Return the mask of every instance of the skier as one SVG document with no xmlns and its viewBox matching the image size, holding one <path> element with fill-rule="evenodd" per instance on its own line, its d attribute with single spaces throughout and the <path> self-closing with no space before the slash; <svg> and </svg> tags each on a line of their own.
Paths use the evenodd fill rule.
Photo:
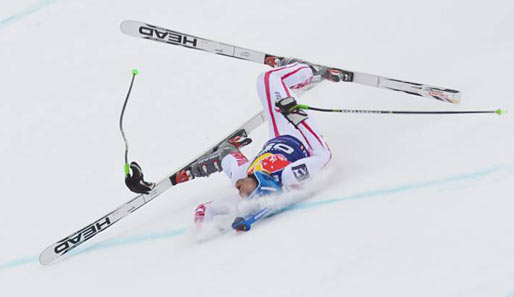
<svg viewBox="0 0 514 297">
<path fill-rule="evenodd" d="M 297 106 L 297 93 L 312 88 L 324 79 L 335 82 L 340 81 L 343 74 L 340 70 L 315 65 L 293 58 L 282 60 L 281 67 L 262 73 L 257 80 L 257 90 L 267 118 L 270 138 L 264 145 L 262 149 L 251 162 L 238 150 L 252 141 L 244 135 L 238 135 L 221 144 L 214 152 L 202 156 L 193 163 L 190 170 L 184 169 L 177 173 L 177 182 L 184 182 L 196 177 L 206 177 L 213 173 L 224 171 L 243 199 L 252 199 L 262 196 L 280 193 L 284 190 L 298 188 L 323 169 L 331 158 L 331 153 L 316 124 L 305 111 Z M 205 221 L 211 220 L 215 215 L 230 214 L 241 200 L 237 197 L 227 197 L 226 199 L 202 203 L 195 209 L 194 220 L 199 225 Z M 154 188 L 155 184 L 144 180 L 142 170 L 136 162 L 131 162 L 130 167 L 133 174 L 127 174 L 125 181 L 127 185 L 133 192 L 147 194 Z"/>
<path fill-rule="evenodd" d="M 262 73 L 257 80 L 257 90 L 267 118 L 270 138 L 264 145 L 262 149 L 251 162 L 239 151 L 241 147 L 250 143 L 251 139 L 241 136 L 237 136 L 224 143 L 213 153 L 201 157 L 192 165 L 192 174 L 196 177 L 205 177 L 215 172 L 223 171 L 231 180 L 233 186 L 238 190 L 240 198 L 247 199 L 252 199 L 262 196 L 280 193 L 284 189 L 291 189 L 298 188 L 312 177 L 322 170 L 331 158 L 330 150 L 313 119 L 303 110 L 297 107 L 297 96 L 293 90 L 308 90 L 325 78 L 330 81 L 339 81 L 338 70 L 308 64 L 297 59 L 287 59 L 282 67 Z M 194 221 L 198 224 L 210 220 L 217 215 L 229 213 L 231 206 L 237 205 L 237 201 L 212 201 L 198 205 L 194 214 Z"/>
</svg>

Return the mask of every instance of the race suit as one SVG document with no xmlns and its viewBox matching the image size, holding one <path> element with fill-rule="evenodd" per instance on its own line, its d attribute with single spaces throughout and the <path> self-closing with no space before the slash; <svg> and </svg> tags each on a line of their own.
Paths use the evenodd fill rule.
<svg viewBox="0 0 514 297">
<path fill-rule="evenodd" d="M 322 170 L 331 158 L 331 153 L 319 130 L 317 125 L 311 117 L 302 122 L 296 127 L 285 117 L 275 105 L 275 101 L 287 97 L 297 97 L 293 90 L 308 87 L 314 77 L 311 69 L 307 64 L 295 63 L 286 66 L 268 71 L 259 75 L 257 82 L 257 90 L 268 121 L 270 140 L 265 143 L 263 148 L 251 162 L 243 155 L 238 152 L 226 156 L 222 161 L 222 167 L 227 176 L 231 178 L 233 186 L 240 179 L 246 177 L 256 171 L 261 171 L 271 175 L 282 186 L 286 188 L 294 188 L 300 185 Z"/>
<path fill-rule="evenodd" d="M 276 100 L 291 96 L 297 98 L 293 90 L 312 87 L 313 75 L 311 68 L 307 64 L 296 63 L 262 73 L 257 79 L 257 91 L 268 121 L 269 139 L 251 163 L 240 151 L 233 152 L 222 159 L 222 168 L 226 175 L 230 178 L 234 187 L 238 180 L 247 177 L 256 171 L 261 171 L 271 175 L 282 187 L 288 189 L 297 188 L 321 171 L 331 158 L 331 153 L 319 130 L 317 125 L 311 117 L 303 121 L 296 127 L 285 117 L 275 105 Z M 195 222 L 200 222 L 211 219 L 215 216 L 233 212 L 240 199 L 237 195 L 200 204 L 195 210 Z"/>
</svg>

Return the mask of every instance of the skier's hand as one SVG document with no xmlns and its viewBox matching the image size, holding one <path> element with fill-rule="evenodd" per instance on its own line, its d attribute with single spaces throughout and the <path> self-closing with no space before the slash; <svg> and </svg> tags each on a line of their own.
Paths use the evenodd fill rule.
<svg viewBox="0 0 514 297">
<path fill-rule="evenodd" d="M 153 183 L 144 181 L 144 177 L 140 166 L 135 162 L 131 162 L 130 167 L 132 171 L 132 175 L 128 174 L 125 178 L 125 183 L 129 189 L 133 192 L 141 194 L 148 194 L 153 188 L 155 184 Z"/>
<path fill-rule="evenodd" d="M 278 107 L 281 113 L 285 116 L 289 115 L 291 113 L 295 110 L 297 106 L 297 102 L 294 97 L 285 97 L 287 98 L 282 98 L 276 101 L 275 103 L 276 107 Z"/>
<path fill-rule="evenodd" d="M 296 127 L 302 122 L 309 118 L 306 112 L 298 107 L 298 105 L 294 97 L 287 97 L 277 100 L 275 103 L 276 107 L 278 107 L 280 111 L 288 121 Z"/>
<path fill-rule="evenodd" d="M 239 232 L 243 231 L 245 232 L 250 230 L 251 229 L 251 225 L 247 223 L 243 217 L 236 217 L 232 224 L 232 228 L 237 231 Z"/>
</svg>

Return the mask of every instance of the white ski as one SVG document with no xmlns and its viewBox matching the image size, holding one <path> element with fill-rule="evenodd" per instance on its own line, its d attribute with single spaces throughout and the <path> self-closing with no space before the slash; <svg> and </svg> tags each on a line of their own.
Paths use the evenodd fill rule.
<svg viewBox="0 0 514 297">
<path fill-rule="evenodd" d="M 268 65 L 272 67 L 276 67 L 284 57 L 277 56 L 254 50 L 239 47 L 214 41 L 191 35 L 136 21 L 126 20 L 121 23 L 120 28 L 123 33 L 131 36 L 190 48 L 230 57 L 254 62 Z M 460 103 L 460 91 L 452 89 L 393 79 L 376 75 L 329 67 L 341 71 L 340 80 L 346 82 L 351 82 L 369 86 L 403 92 L 408 94 L 425 97 L 456 104 Z"/>
</svg>

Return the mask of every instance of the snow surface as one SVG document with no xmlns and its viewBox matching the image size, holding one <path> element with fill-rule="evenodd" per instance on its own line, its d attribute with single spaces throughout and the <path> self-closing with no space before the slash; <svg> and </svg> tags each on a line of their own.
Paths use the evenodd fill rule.
<svg viewBox="0 0 514 297">
<path fill-rule="evenodd" d="M 266 66 L 123 36 L 118 27 L 122 20 L 133 19 L 232 44 L 364 72 L 463 90 L 463 102 L 458 106 L 353 84 L 323 84 L 305 95 L 302 102 L 323 107 L 419 110 L 463 110 L 504 108 L 514 110 L 511 87 L 514 67 L 514 2 L 449 0 L 419 1 L 181 1 L 20 0 L 0 2 L 0 153 L 2 165 L 0 223 L 0 296 L 462 296 L 514 297 L 514 201 L 514 124 L 513 115 L 417 116 L 315 114 L 335 157 L 323 180 L 329 185 L 288 211 L 258 223 L 249 234 L 230 233 L 199 243 L 193 233 L 192 214 L 196 204 L 234 193 L 224 175 L 185 184 L 172 189 L 86 244 L 76 253 L 44 268 L 36 261 L 40 252 L 50 244 L 97 219 L 134 196 L 123 186 L 123 144 L 118 128 L 118 118 L 133 67 L 140 70 L 126 114 L 125 128 L 131 147 L 130 158 L 141 163 L 149 180 L 159 180 L 261 109 L 255 91 L 255 78 Z M 253 136 L 255 144 L 244 151 L 251 156 L 267 138 L 264 125 Z"/>
</svg>

